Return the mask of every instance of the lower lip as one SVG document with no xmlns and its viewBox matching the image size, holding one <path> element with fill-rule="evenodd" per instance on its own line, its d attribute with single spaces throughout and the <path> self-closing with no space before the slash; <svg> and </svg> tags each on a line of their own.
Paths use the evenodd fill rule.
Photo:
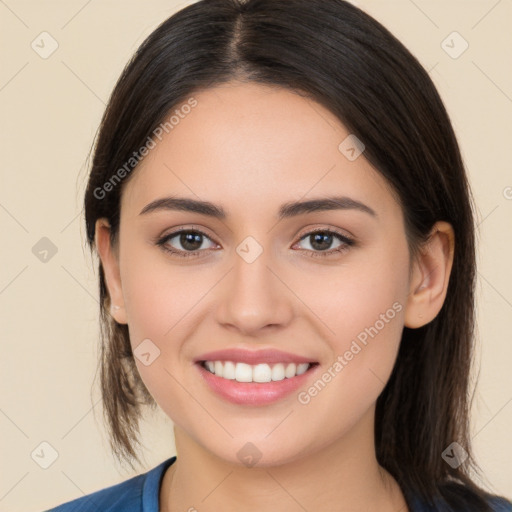
<svg viewBox="0 0 512 512">
<path fill-rule="evenodd" d="M 303 374 L 290 378 L 286 378 L 280 381 L 273 381 L 266 383 L 245 383 L 219 377 L 204 368 L 201 363 L 196 363 L 202 377 L 213 391 L 225 399 L 232 403 L 242 405 L 253 405 L 253 406 L 270 404 L 286 397 L 301 387 L 305 385 L 306 381 L 315 373 L 319 365 L 315 365 L 311 367 Z"/>
</svg>

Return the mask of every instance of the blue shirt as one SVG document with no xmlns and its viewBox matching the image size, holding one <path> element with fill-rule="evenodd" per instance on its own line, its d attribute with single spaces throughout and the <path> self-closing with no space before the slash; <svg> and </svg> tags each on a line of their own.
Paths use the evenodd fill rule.
<svg viewBox="0 0 512 512">
<path fill-rule="evenodd" d="M 147 472 L 117 484 L 78 498 L 50 509 L 44 512 L 159 512 L 159 496 L 161 483 L 166 469 L 176 461 L 176 455 L 166 460 Z M 495 512 L 512 512 L 512 503 L 504 498 L 493 495 L 489 501 Z M 419 499 L 414 499 L 411 508 L 412 512 L 436 512 L 435 509 L 421 503 Z"/>
</svg>

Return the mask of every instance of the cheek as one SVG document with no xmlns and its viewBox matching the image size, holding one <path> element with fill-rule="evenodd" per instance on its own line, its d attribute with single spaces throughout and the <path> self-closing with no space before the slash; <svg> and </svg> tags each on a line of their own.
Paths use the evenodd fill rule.
<svg viewBox="0 0 512 512">
<path fill-rule="evenodd" d="M 209 269 L 194 270 L 189 266 L 181 266 L 169 263 L 164 255 L 158 254 L 151 248 L 136 247 L 134 243 L 132 247 L 126 247 L 124 254 L 130 256 L 121 261 L 121 274 L 130 341 L 140 377 L 156 401 L 164 408 L 169 402 L 169 396 L 173 396 L 173 411 L 180 410 L 180 403 L 186 409 L 189 398 L 178 384 L 182 379 L 182 373 L 191 360 L 183 350 L 187 340 L 193 336 L 194 330 L 203 317 L 202 300 L 218 279 Z M 137 356 L 149 353 L 150 364 L 144 364 L 144 357 Z"/>
<path fill-rule="evenodd" d="M 185 411 L 190 404 L 190 399 L 181 386 L 183 369 L 182 350 L 183 341 L 189 338 L 192 328 L 189 318 L 196 313 L 199 300 L 206 291 L 205 276 L 195 278 L 186 267 L 181 268 L 167 264 L 164 257 L 155 258 L 153 251 L 138 250 L 134 250 L 121 268 L 122 272 L 123 291 L 127 316 L 130 341 L 139 374 L 146 387 L 156 401 L 172 419 L 179 411 Z"/>
<path fill-rule="evenodd" d="M 405 292 L 405 281 L 394 277 L 390 268 L 386 270 L 368 268 L 363 271 L 346 277 L 339 285 L 339 290 L 334 301 L 335 307 L 326 304 L 326 310 L 329 315 L 329 322 L 333 325 L 333 329 L 336 333 L 334 345 L 338 351 L 349 350 L 352 341 L 357 340 L 365 347 L 370 345 L 369 340 L 377 340 L 372 345 L 373 350 L 383 352 L 390 350 L 398 343 L 403 324 L 403 316 Z M 408 271 L 404 267 L 404 274 Z"/>
<path fill-rule="evenodd" d="M 323 311 L 322 318 L 330 328 L 329 343 L 332 350 L 332 361 L 327 364 L 328 374 L 324 379 L 329 381 L 323 403 L 343 404 L 343 409 L 354 412 L 354 418 L 363 412 L 378 398 L 391 374 L 399 348 L 404 322 L 405 301 L 407 296 L 408 286 L 409 256 L 406 244 L 397 239 L 397 245 L 387 245 L 368 253 L 359 261 L 340 270 L 332 281 L 332 292 L 328 300 L 324 296 L 317 304 L 318 311 Z M 316 404 L 321 407 L 321 397 Z"/>
<path fill-rule="evenodd" d="M 395 234 L 391 233 L 374 243 L 371 248 L 363 248 L 353 253 L 339 268 L 334 267 L 328 270 L 329 274 L 328 286 L 323 288 L 310 282 L 313 291 L 312 296 L 315 303 L 315 310 L 321 312 L 321 317 L 331 329 L 331 336 L 337 349 L 342 349 L 361 333 L 375 325 L 383 339 L 396 339 L 396 334 L 401 332 L 402 312 L 405 308 L 405 300 L 408 292 L 409 256 L 406 239 L 397 229 Z"/>
<path fill-rule="evenodd" d="M 128 243 L 123 254 L 130 255 L 121 261 L 121 278 L 123 285 L 123 293 L 131 337 L 132 346 L 136 346 L 144 339 L 148 338 L 162 341 L 173 337 L 181 325 L 182 320 L 192 311 L 206 291 L 209 281 L 208 276 L 201 272 L 191 271 L 190 267 L 171 264 L 159 249 Z"/>
</svg>

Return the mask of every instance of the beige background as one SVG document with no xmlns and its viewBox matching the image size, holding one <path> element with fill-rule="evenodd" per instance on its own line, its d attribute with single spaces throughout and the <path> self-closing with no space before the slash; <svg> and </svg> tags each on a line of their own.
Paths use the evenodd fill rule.
<svg viewBox="0 0 512 512">
<path fill-rule="evenodd" d="M 118 468 L 110 455 L 101 422 L 101 405 L 97 388 L 91 393 L 97 354 L 97 278 L 92 261 L 85 249 L 82 204 L 87 169 L 84 164 L 106 101 L 123 66 L 145 37 L 161 22 L 186 3 L 169 1 L 74 0 L 70 1 L 0 0 L 1 67 L 0 72 L 0 99 L 2 151 L 0 206 L 2 257 L 0 268 L 0 304 L 2 315 L 0 430 L 0 511 L 38 511 L 132 477 Z M 457 132 L 477 201 L 480 229 L 478 307 L 479 331 L 477 361 L 480 373 L 472 421 L 475 452 L 486 476 L 483 486 L 512 498 L 512 394 L 510 321 L 512 317 L 512 175 L 510 166 L 512 95 L 510 57 L 512 49 L 512 2 L 508 0 L 395 0 L 360 0 L 357 4 L 384 24 L 414 53 L 429 71 L 445 102 Z M 170 421 L 159 409 L 156 416 L 143 424 L 147 470 L 175 453 Z M 468 42 L 469 48 L 455 60 L 440 45 L 455 30 Z M 42 469 L 31 456 L 46 441 L 58 452 L 58 459 L 47 469 Z M 50 238 L 58 252 L 43 263 L 31 251 L 42 237 Z M 49 36 L 37 37 L 45 30 L 58 42 L 58 49 L 45 60 L 30 47 L 33 40 L 43 52 L 41 37 L 46 37 L 44 49 L 51 49 Z M 463 40 L 450 37 L 451 53 L 462 49 Z"/>
</svg>

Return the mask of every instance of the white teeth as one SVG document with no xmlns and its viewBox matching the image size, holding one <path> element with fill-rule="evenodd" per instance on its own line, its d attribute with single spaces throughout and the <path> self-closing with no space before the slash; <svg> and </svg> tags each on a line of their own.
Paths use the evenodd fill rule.
<svg viewBox="0 0 512 512">
<path fill-rule="evenodd" d="M 235 379 L 239 382 L 252 382 L 252 368 L 250 365 L 243 363 L 237 363 L 235 369 Z"/>
<path fill-rule="evenodd" d="M 294 377 L 296 374 L 296 370 L 297 368 L 295 364 L 293 363 L 289 363 L 286 368 L 285 371 L 285 377 L 288 378 Z"/>
<path fill-rule="evenodd" d="M 222 372 L 222 377 L 226 379 L 233 380 L 236 378 L 236 369 L 234 363 L 230 361 L 228 361 L 224 363 Z"/>
<path fill-rule="evenodd" d="M 218 376 L 223 378 L 240 382 L 252 382 L 265 383 L 273 381 L 280 381 L 286 378 L 291 378 L 304 373 L 309 369 L 311 363 L 302 363 L 297 365 L 293 363 L 284 364 L 280 363 L 274 364 L 272 367 L 266 363 L 254 365 L 250 365 L 245 363 L 235 363 L 231 361 L 205 361 L 204 365 L 206 369 Z"/>
<path fill-rule="evenodd" d="M 279 364 L 274 365 L 272 369 L 272 381 L 279 381 L 284 379 L 285 377 L 285 372 L 284 365 L 279 363 Z"/>
<path fill-rule="evenodd" d="M 306 372 L 310 366 L 309 363 L 302 363 L 297 366 L 297 375 L 300 375 Z"/>
<path fill-rule="evenodd" d="M 253 372 L 252 381 L 257 382 L 263 383 L 272 381 L 272 372 L 270 366 L 267 364 L 259 364 L 255 366 L 252 371 Z"/>
</svg>

